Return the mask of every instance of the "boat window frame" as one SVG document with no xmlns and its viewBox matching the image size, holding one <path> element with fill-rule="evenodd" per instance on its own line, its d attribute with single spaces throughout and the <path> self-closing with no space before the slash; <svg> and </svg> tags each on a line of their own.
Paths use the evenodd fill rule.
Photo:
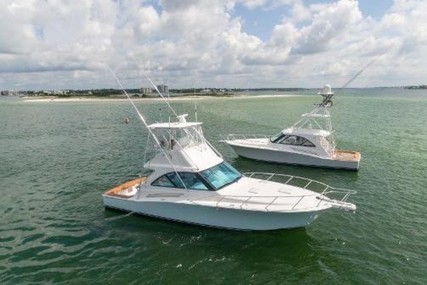
<svg viewBox="0 0 427 285">
<path fill-rule="evenodd" d="M 211 184 L 206 181 L 199 173 L 195 172 L 170 172 L 162 175 L 152 182 L 150 185 L 156 187 L 172 188 L 177 189 L 186 189 L 200 191 L 212 191 L 214 190 Z M 189 187 L 189 185 L 184 185 L 181 183 L 185 183 L 185 178 L 181 175 L 188 175 L 186 174 L 194 175 L 194 177 L 206 187 L 206 189 Z M 156 185 L 155 183 L 161 179 L 163 179 L 165 176 L 168 180 L 173 186 L 161 185 Z M 181 179 L 176 179 L 176 180 L 170 177 L 174 175 L 179 175 Z"/>
<path fill-rule="evenodd" d="M 281 132 L 271 137 L 270 140 L 272 143 L 276 143 L 280 140 L 286 135 L 282 133 L 284 132 Z"/>
<path fill-rule="evenodd" d="M 316 145 L 306 138 L 305 137 L 292 134 L 282 134 L 284 135 L 279 137 L 279 138 L 271 142 L 285 145 L 295 146 L 310 147 L 316 147 Z M 290 143 L 291 142 L 286 143 L 285 140 L 289 139 L 290 137 L 294 137 L 296 138 L 295 143 Z M 296 143 L 296 142 L 300 140 L 302 140 L 302 142 L 300 143 Z"/>
<path fill-rule="evenodd" d="M 179 188 L 177 187 L 176 187 L 175 183 L 173 183 L 169 177 L 168 178 L 167 174 L 165 174 L 159 177 L 154 181 L 151 184 L 151 186 L 159 187 L 174 188 Z M 164 179 L 165 177 L 168 182 L 169 180 L 169 183 L 173 186 L 163 185 L 158 185 L 154 184 L 161 180 Z"/>
</svg>

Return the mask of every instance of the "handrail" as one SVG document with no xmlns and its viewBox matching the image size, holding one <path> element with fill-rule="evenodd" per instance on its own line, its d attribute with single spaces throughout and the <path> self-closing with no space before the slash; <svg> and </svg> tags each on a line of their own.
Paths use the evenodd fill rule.
<svg viewBox="0 0 427 285">
<path fill-rule="evenodd" d="M 270 180 L 273 178 L 278 178 L 276 177 L 283 178 L 287 178 L 287 181 L 285 182 L 280 181 L 281 183 L 286 184 L 290 184 L 292 180 L 297 180 L 297 179 L 301 181 L 312 182 L 325 187 L 330 187 L 330 186 L 322 182 L 307 178 L 292 175 L 282 174 L 273 173 L 255 172 L 248 172 L 244 173 L 244 175 L 250 178 L 259 178 L 265 180 Z"/>
<path fill-rule="evenodd" d="M 245 176 L 254 178 L 257 177 L 266 177 L 268 178 L 263 180 L 279 182 L 275 180 L 285 179 L 286 181 L 280 183 L 310 190 L 315 192 L 315 194 L 297 195 L 289 195 L 285 196 L 273 195 L 268 196 L 264 195 L 255 196 L 241 195 L 211 195 L 187 200 L 198 205 L 201 201 L 206 202 L 211 201 L 215 207 L 219 207 L 223 203 L 235 204 L 239 208 L 243 210 L 245 206 L 254 205 L 258 205 L 266 211 L 268 211 L 275 206 L 282 206 L 284 205 L 279 203 L 285 199 L 290 200 L 288 199 L 293 198 L 297 201 L 287 205 L 287 209 L 281 210 L 282 212 L 294 210 L 305 198 L 315 196 L 319 201 L 315 207 L 319 207 L 322 202 L 331 203 L 338 207 L 345 209 L 351 209 L 352 204 L 346 202 L 350 195 L 355 194 L 357 191 L 340 188 L 336 188 L 315 180 L 296 176 L 281 174 L 254 172 L 244 173 Z M 301 184 L 301 180 L 304 183 L 305 187 L 299 186 L 296 184 Z M 332 195 L 335 197 L 328 197 L 328 195 Z M 264 208 L 264 204 L 268 204 Z"/>
<path fill-rule="evenodd" d="M 278 196 L 276 196 L 265 208 L 268 212 L 268 207 L 272 204 L 277 200 Z"/>
<path fill-rule="evenodd" d="M 280 196 L 248 196 L 226 195 L 213 195 L 195 198 L 196 199 L 188 199 L 188 201 L 196 205 L 202 205 L 206 206 L 206 202 L 211 201 L 213 207 L 220 208 L 223 203 L 233 204 L 231 205 L 234 206 L 229 208 L 238 208 L 242 210 L 246 209 L 250 209 L 249 205 L 258 206 L 260 207 L 258 208 L 267 211 L 273 211 L 282 212 L 293 211 L 305 198 L 316 196 L 319 201 L 315 206 L 309 208 L 316 208 L 320 206 L 322 202 L 332 203 L 345 209 L 349 207 L 345 207 L 344 201 L 338 200 L 334 200 L 320 194 L 312 194 L 310 195 Z M 287 203 L 290 198 L 297 200 L 291 204 L 286 205 L 286 207 L 279 210 L 272 210 L 271 208 L 275 206 L 284 206 L 283 200 L 287 200 Z M 223 207 L 227 208 L 230 205 L 224 205 Z M 298 210 L 303 210 L 307 208 L 301 208 Z M 270 201 L 266 201 L 267 198 Z"/>
<path fill-rule="evenodd" d="M 280 200 L 292 198 L 299 199 L 296 203 L 292 204 L 287 211 L 293 210 L 297 205 L 300 201 L 307 197 L 312 196 L 319 196 L 319 194 L 314 195 L 306 195 L 284 196 L 250 196 L 228 195 L 211 195 L 187 200 L 196 205 L 200 205 L 202 201 L 203 202 L 212 201 L 217 209 L 223 203 L 237 203 L 236 207 L 244 210 L 246 205 L 248 206 L 249 204 L 262 206 L 265 211 L 269 211 L 269 208 L 280 205 Z M 264 207 L 265 202 L 255 201 L 253 200 L 264 200 L 266 199 L 271 199 L 271 201 Z M 317 208 L 320 205 L 316 205 Z"/>
<path fill-rule="evenodd" d="M 294 207 L 293 205 L 292 210 L 299 204 L 304 197 L 304 196 L 300 198 L 296 204 L 294 204 Z M 316 207 L 318 207 L 320 203 L 318 203 Z"/>
<path fill-rule="evenodd" d="M 335 200 L 340 203 L 345 203 L 350 196 L 357 193 L 357 191 L 343 188 L 338 188 L 330 186 L 322 182 L 315 180 L 303 177 L 290 175 L 273 173 L 253 172 L 248 172 L 243 174 L 250 178 L 256 178 L 269 181 L 274 181 L 282 184 L 294 186 L 309 190 L 314 191 L 320 194 L 319 202 L 318 204 L 319 206 L 322 200 L 330 200 L 330 198 L 326 195 L 331 194 L 335 196 L 339 196 L 341 198 Z"/>
<path fill-rule="evenodd" d="M 229 134 L 227 135 L 221 135 L 221 141 L 236 140 L 257 139 L 264 138 L 268 138 L 272 137 L 270 135 L 260 134 Z"/>
</svg>

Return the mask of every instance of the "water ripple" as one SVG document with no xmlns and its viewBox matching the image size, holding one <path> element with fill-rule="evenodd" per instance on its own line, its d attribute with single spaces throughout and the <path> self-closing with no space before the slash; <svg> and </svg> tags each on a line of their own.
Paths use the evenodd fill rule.
<svg viewBox="0 0 427 285">
<path fill-rule="evenodd" d="M 389 95 L 367 94 L 342 96 L 333 114 L 339 146 L 362 151 L 362 166 L 358 173 L 332 170 L 268 164 L 239 158 L 225 145 L 218 143 L 219 135 L 229 133 L 273 133 L 294 122 L 313 100 L 310 96 L 248 100 L 206 100 L 198 103 L 199 117 L 205 124 L 205 134 L 227 159 L 242 171 L 282 172 L 317 179 L 338 187 L 354 189 L 359 193 L 350 199 L 359 206 L 355 213 L 332 211 L 324 214 L 305 230 L 280 231 L 261 233 L 231 232 L 178 224 L 103 209 L 101 194 L 111 186 L 138 175 L 141 170 L 141 158 L 146 136 L 127 103 L 55 104 L 8 104 L 7 108 L 0 104 L 0 116 L 5 127 L 0 140 L 0 177 L 2 184 L 0 206 L 0 284 L 93 284 L 282 284 L 424 284 L 427 279 L 425 264 L 427 257 L 427 203 L 426 150 L 427 99 L 410 100 L 411 93 L 400 94 Z M 149 118 L 159 118 L 159 103 L 137 102 Z M 192 102 L 179 102 L 176 106 L 178 112 L 186 112 L 193 107 Z M 125 113 L 131 120 L 131 124 L 121 124 Z"/>
</svg>

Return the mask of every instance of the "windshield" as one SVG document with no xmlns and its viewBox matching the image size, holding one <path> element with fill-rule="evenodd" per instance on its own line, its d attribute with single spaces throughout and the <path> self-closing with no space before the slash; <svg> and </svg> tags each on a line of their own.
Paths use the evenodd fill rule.
<svg viewBox="0 0 427 285">
<path fill-rule="evenodd" d="M 217 190 L 238 180 L 242 175 L 234 168 L 225 161 L 218 165 L 208 169 L 201 172 L 200 173 L 204 179 L 205 179 L 213 186 L 215 190 Z"/>
</svg>

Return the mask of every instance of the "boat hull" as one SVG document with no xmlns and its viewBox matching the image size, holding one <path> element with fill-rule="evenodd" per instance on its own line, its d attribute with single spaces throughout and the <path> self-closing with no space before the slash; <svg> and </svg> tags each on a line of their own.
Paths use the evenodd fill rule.
<svg viewBox="0 0 427 285">
<path fill-rule="evenodd" d="M 299 153 L 293 153 L 281 150 L 277 150 L 262 148 L 251 147 L 250 145 L 246 146 L 235 144 L 232 142 L 227 142 L 233 149 L 238 155 L 246 158 L 270 162 L 286 164 L 292 164 L 299 165 L 320 167 L 342 169 L 357 171 L 359 168 L 360 159 L 358 160 L 353 160 L 349 161 L 323 158 L 303 154 Z"/>
<path fill-rule="evenodd" d="M 132 212 L 144 215 L 178 222 L 225 229 L 258 231 L 299 228 L 304 227 L 308 225 L 317 218 L 320 211 L 298 212 L 289 213 L 285 212 L 251 211 L 251 210 L 234 209 L 218 207 L 210 207 L 193 204 L 184 203 L 153 201 L 143 201 L 135 199 L 126 199 L 112 196 L 104 195 L 103 200 L 106 207 L 128 212 Z"/>
</svg>

